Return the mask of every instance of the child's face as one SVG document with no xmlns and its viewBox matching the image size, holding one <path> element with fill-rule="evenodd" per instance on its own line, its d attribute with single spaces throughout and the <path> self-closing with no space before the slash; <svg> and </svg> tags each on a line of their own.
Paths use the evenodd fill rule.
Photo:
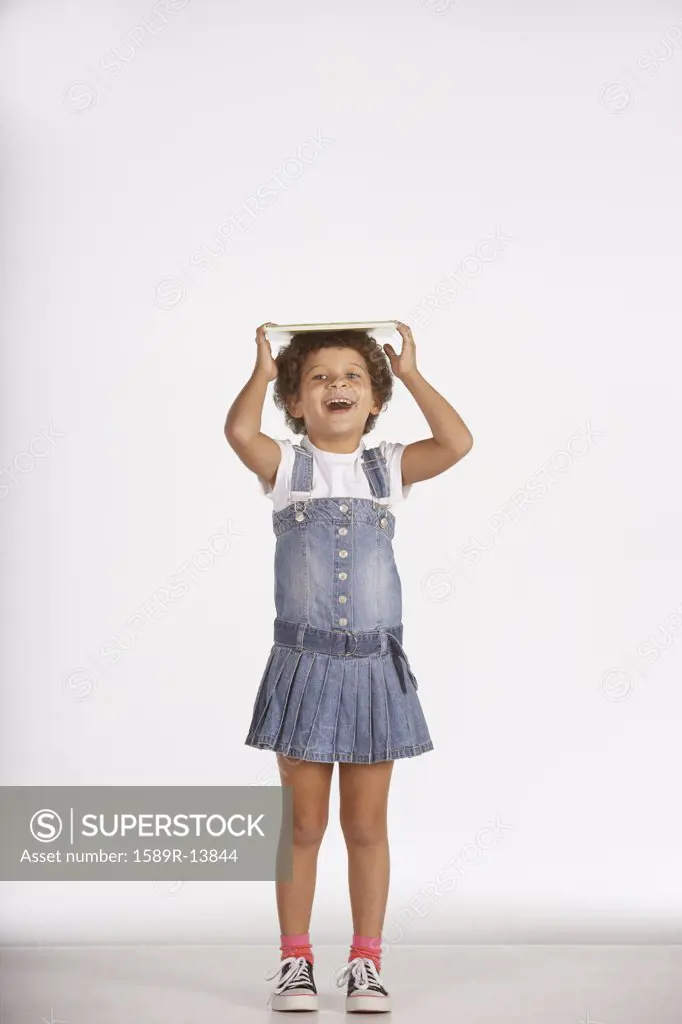
<svg viewBox="0 0 682 1024">
<path fill-rule="evenodd" d="M 340 347 L 320 349 L 309 353 L 302 367 L 297 398 L 290 403 L 290 411 L 294 417 L 303 417 L 308 435 L 314 434 L 318 439 L 344 437 L 361 437 L 369 413 L 379 414 L 382 405 L 374 396 L 367 364 L 363 356 L 353 348 Z M 337 406 L 334 402 L 335 398 L 347 400 Z"/>
</svg>

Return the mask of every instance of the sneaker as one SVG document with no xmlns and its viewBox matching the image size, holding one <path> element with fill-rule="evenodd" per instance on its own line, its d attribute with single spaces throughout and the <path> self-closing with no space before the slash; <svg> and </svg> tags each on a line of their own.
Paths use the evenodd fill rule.
<svg viewBox="0 0 682 1024">
<path fill-rule="evenodd" d="M 344 965 L 335 972 L 334 983 L 338 988 L 343 988 L 347 981 L 346 1012 L 385 1012 L 391 1010 L 391 1003 L 389 994 L 381 983 L 377 969 L 372 959 L 358 957 Z"/>
<path fill-rule="evenodd" d="M 313 965 L 305 958 L 292 956 L 282 960 L 276 969 L 266 976 L 267 981 L 279 974 L 280 976 L 268 1000 L 273 1010 L 287 1011 L 318 1010 L 318 995 L 313 976 Z"/>
</svg>

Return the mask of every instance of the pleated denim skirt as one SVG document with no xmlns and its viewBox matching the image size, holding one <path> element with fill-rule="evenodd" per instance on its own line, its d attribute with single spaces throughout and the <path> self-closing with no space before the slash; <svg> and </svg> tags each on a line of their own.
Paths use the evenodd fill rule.
<svg viewBox="0 0 682 1024">
<path fill-rule="evenodd" d="M 434 749 L 418 695 L 416 681 L 403 688 L 395 660 L 390 651 L 366 656 L 340 656 L 273 643 L 255 700 L 246 745 L 276 751 L 293 758 L 310 761 L 371 763 L 415 756 Z"/>
</svg>

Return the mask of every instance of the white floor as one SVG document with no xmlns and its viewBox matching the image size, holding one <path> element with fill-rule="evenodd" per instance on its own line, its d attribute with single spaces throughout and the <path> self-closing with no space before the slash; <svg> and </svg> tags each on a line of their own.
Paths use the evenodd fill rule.
<svg viewBox="0 0 682 1024">
<path fill-rule="evenodd" d="M 392 947 L 381 976 L 393 999 L 394 1011 L 374 1018 L 402 1024 L 570 1024 L 680 1024 L 682 1020 L 682 946 L 434 946 Z M 347 958 L 347 947 L 315 946 L 315 977 L 320 997 L 319 1013 L 279 1013 L 266 1007 L 271 984 L 262 977 L 278 964 L 279 952 L 275 946 L 202 947 L 4 948 L 0 952 L 0 1021 L 4 1024 L 163 1024 L 247 1024 L 284 1020 L 330 1020 L 344 1016 L 344 993 L 332 988 L 332 971 Z M 369 1019 L 369 1014 L 352 1014 L 347 1019 Z"/>
</svg>

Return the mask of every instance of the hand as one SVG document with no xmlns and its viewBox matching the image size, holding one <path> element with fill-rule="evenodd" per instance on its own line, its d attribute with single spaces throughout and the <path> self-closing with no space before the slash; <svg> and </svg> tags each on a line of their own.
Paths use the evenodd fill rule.
<svg viewBox="0 0 682 1024">
<path fill-rule="evenodd" d="M 416 348 L 411 329 L 403 323 L 396 322 L 396 328 L 402 338 L 402 345 L 399 357 L 393 347 L 387 343 L 383 347 L 389 359 L 394 375 L 400 379 L 404 378 L 409 373 L 416 370 Z"/>
<path fill-rule="evenodd" d="M 256 333 L 257 356 L 256 367 L 257 371 L 264 374 L 269 382 L 275 380 L 278 374 L 278 369 L 273 357 L 270 344 L 266 337 L 266 328 L 269 326 L 276 326 L 271 321 L 258 327 Z"/>
</svg>

